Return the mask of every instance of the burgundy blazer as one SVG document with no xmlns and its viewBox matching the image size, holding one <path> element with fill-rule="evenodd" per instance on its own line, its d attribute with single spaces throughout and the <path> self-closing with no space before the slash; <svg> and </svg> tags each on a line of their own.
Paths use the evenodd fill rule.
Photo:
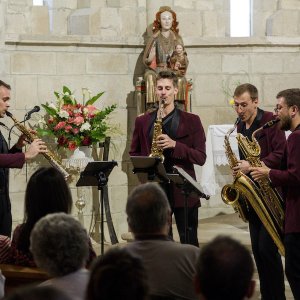
<svg viewBox="0 0 300 300">
<path fill-rule="evenodd" d="M 25 157 L 24 153 L 16 153 L 12 154 L 8 153 L 10 154 L 0 154 L 0 168 L 22 168 L 25 161 Z"/>
<path fill-rule="evenodd" d="M 276 124 L 271 127 L 258 132 L 255 136 L 261 148 L 261 153 L 260 158 L 269 168 L 278 169 L 280 168 L 283 157 L 286 144 L 286 140 L 284 131 L 280 130 Z M 262 117 L 260 121 L 260 125 L 262 126 L 266 123 L 275 118 L 271 112 L 263 111 Z M 237 128 L 237 132 L 241 132 L 242 123 L 241 121 Z"/>
<path fill-rule="evenodd" d="M 285 219 L 285 233 L 291 233 L 300 232 L 300 150 L 300 130 L 296 130 L 290 134 L 287 140 L 287 143 L 285 155 L 287 165 L 285 170 L 278 170 L 272 169 L 269 174 L 271 181 L 274 186 L 281 186 L 287 188 L 286 200 Z"/>
<path fill-rule="evenodd" d="M 197 115 L 179 110 L 179 123 L 176 135 L 176 145 L 171 154 L 171 163 L 182 168 L 194 178 L 195 178 L 195 173 L 193 164 L 203 165 L 206 159 L 205 136 L 204 130 L 199 117 Z M 151 125 L 151 114 L 147 113 L 136 118 L 131 147 L 129 154 L 132 156 L 148 156 L 151 151 L 151 145 L 152 141 L 148 133 Z M 184 198 L 181 193 L 181 191 L 174 186 L 173 195 L 175 203 L 175 207 L 184 207 Z M 201 204 L 198 198 L 190 197 L 188 201 L 189 208 L 190 207 Z"/>
</svg>

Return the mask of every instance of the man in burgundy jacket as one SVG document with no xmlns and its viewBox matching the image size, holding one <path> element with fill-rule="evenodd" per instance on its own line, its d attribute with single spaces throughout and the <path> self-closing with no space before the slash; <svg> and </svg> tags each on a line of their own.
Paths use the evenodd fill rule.
<svg viewBox="0 0 300 300">
<path fill-rule="evenodd" d="M 287 140 L 287 144 L 284 159 L 285 165 L 281 170 L 265 167 L 255 168 L 251 168 L 251 174 L 255 181 L 268 175 L 274 186 L 279 186 L 283 187 L 286 201 L 285 218 L 285 236 L 284 240 L 285 250 L 285 270 L 287 278 L 290 284 L 294 299 L 300 299 L 300 150 L 300 89 L 288 89 L 278 93 L 277 97 L 278 103 L 276 108 L 280 121 L 279 125 L 282 130 L 290 130 L 292 131 Z"/>
<path fill-rule="evenodd" d="M 195 179 L 195 173 L 193 164 L 203 165 L 206 159 L 205 144 L 205 134 L 199 116 L 179 110 L 174 106 L 174 99 L 178 91 L 176 75 L 168 71 L 163 71 L 159 73 L 156 85 L 156 92 L 159 99 L 164 99 L 164 106 L 162 110 L 163 133 L 157 138 L 157 146 L 164 149 L 163 154 L 165 158 L 164 165 L 168 173 L 172 173 L 172 167 L 177 166 L 181 167 Z M 148 156 L 151 152 L 151 148 L 153 132 L 153 125 L 159 111 L 145 114 L 136 118 L 135 125 L 130 152 L 130 156 Z M 167 194 L 175 219 L 181 242 L 185 242 L 184 213 L 184 197 L 180 190 L 172 184 L 168 184 L 163 187 Z M 199 198 L 193 197 L 188 197 L 188 239 L 187 243 L 199 246 L 197 235 L 198 219 L 198 208 L 200 204 Z"/>
<path fill-rule="evenodd" d="M 43 142 L 39 139 L 34 140 L 25 153 L 20 152 L 22 147 L 23 147 L 24 143 L 25 136 L 21 135 L 15 146 L 8 150 L 8 146 L 0 130 L 0 235 L 11 236 L 12 223 L 11 206 L 9 195 L 9 168 L 22 168 L 22 167 L 26 160 L 33 158 L 40 153 L 46 152 L 46 147 Z M 10 94 L 11 86 L 0 80 L 0 118 L 4 117 L 9 107 Z M 2 122 L 1 126 L 5 126 Z"/>
<path fill-rule="evenodd" d="M 248 217 L 250 234 L 253 253 L 257 267 L 260 281 L 260 291 L 263 300 L 280 300 L 285 299 L 284 275 L 282 266 L 281 257 L 275 244 L 252 207 L 249 207 L 249 213 Z M 247 83 L 237 87 L 234 93 L 234 103 L 237 114 L 241 121 L 237 127 L 237 131 L 247 137 L 251 140 L 252 134 L 255 130 L 259 128 L 269 121 L 274 119 L 273 113 L 264 111 L 258 108 L 258 92 L 256 87 L 251 84 Z M 260 159 L 268 166 L 275 169 L 280 168 L 286 142 L 285 135 L 276 125 L 267 129 L 262 130 L 255 136 L 261 148 L 261 152 Z M 240 150 L 240 158 L 239 165 L 233 168 L 234 174 L 239 170 L 249 176 L 250 174 L 250 165 Z"/>
</svg>

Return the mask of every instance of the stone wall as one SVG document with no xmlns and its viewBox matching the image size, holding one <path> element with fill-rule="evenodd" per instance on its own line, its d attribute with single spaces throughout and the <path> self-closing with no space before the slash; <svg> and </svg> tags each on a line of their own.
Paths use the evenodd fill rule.
<svg viewBox="0 0 300 300">
<path fill-rule="evenodd" d="M 275 95 L 279 90 L 298 86 L 300 77 L 299 34 L 300 26 L 299 18 L 300 8 L 299 1 L 291 0 L 253 0 L 253 36 L 249 38 L 229 38 L 229 0 L 167 0 L 163 1 L 127 0 L 47 0 L 42 7 L 32 6 L 32 0 L 1 0 L 0 5 L 0 69 L 1 79 L 10 83 L 12 88 L 11 112 L 20 120 L 31 107 L 53 99 L 53 90 L 61 90 L 63 85 L 68 85 L 79 96 L 82 87 L 88 87 L 92 92 L 105 91 L 101 105 L 116 103 L 119 106 L 112 119 L 119 124 L 122 133 L 113 137 L 110 158 L 118 161 L 119 166 L 113 170 L 109 180 L 110 201 L 114 222 L 118 235 L 127 230 L 124 208 L 127 194 L 137 181 L 131 170 L 128 153 L 133 126 L 137 111 L 134 94 L 136 80 L 144 71 L 141 61 L 142 51 L 156 11 L 162 5 L 170 5 L 177 13 L 180 31 L 186 46 L 190 63 L 187 76 L 193 80 L 192 103 L 192 112 L 199 115 L 206 130 L 209 124 L 234 123 L 235 113 L 229 105 L 226 92 L 231 93 L 237 84 L 247 81 L 256 85 L 260 91 L 261 107 L 270 109 L 274 107 Z M 20 170 L 12 170 L 11 175 L 11 193 L 14 222 L 19 222 L 23 215 L 23 202 L 26 179 L 39 165 L 35 162 Z M 90 199 L 85 209 L 85 223 L 88 224 L 92 205 Z M 228 169 L 220 168 L 219 173 L 219 181 Z M 73 181 L 72 192 L 76 195 Z M 10 119 L 4 122 L 11 126 Z M 203 208 L 199 215 L 204 216 Z"/>
</svg>

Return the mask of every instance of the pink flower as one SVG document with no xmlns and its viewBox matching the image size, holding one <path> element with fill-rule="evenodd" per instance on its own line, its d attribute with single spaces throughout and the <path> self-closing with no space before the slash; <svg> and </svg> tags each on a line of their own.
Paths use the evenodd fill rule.
<svg viewBox="0 0 300 300">
<path fill-rule="evenodd" d="M 70 132 L 72 128 L 72 126 L 70 125 L 66 125 L 65 128 L 65 132 Z"/>
<path fill-rule="evenodd" d="M 59 130 L 65 127 L 66 123 L 67 122 L 62 121 L 58 123 L 54 128 L 55 131 Z"/>
<path fill-rule="evenodd" d="M 75 142 L 74 141 L 70 141 L 68 144 L 68 146 L 69 150 L 74 151 L 76 148 L 77 147 Z"/>
<path fill-rule="evenodd" d="M 73 128 L 72 130 L 74 134 L 77 134 L 79 131 L 79 129 L 77 128 Z"/>
<path fill-rule="evenodd" d="M 94 111 L 98 109 L 94 106 L 92 105 L 87 105 L 86 108 L 88 109 L 88 113 L 90 113 L 90 114 L 94 112 Z"/>
<path fill-rule="evenodd" d="M 79 125 L 83 123 L 84 123 L 84 118 L 82 116 L 78 116 L 74 119 L 73 123 L 77 125 Z"/>
</svg>

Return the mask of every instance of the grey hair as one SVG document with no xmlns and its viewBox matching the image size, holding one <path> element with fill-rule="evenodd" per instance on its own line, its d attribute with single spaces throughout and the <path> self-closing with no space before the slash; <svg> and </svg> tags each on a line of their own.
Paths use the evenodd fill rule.
<svg viewBox="0 0 300 300">
<path fill-rule="evenodd" d="M 168 222 L 168 217 L 171 211 L 169 203 L 166 195 L 162 188 L 158 184 L 154 183 L 148 183 L 137 186 L 128 197 L 126 209 L 128 224 L 130 228 L 134 234 L 150 234 L 158 231 L 162 229 Z"/>
<path fill-rule="evenodd" d="M 76 271 L 83 267 L 88 259 L 89 251 L 89 238 L 86 231 L 83 227 L 80 222 L 75 219 L 70 215 L 63 213 L 56 213 L 52 214 L 49 214 L 38 221 L 33 228 L 30 238 L 31 243 L 30 248 L 37 266 L 47 272 L 51 276 L 63 276 Z"/>
</svg>

